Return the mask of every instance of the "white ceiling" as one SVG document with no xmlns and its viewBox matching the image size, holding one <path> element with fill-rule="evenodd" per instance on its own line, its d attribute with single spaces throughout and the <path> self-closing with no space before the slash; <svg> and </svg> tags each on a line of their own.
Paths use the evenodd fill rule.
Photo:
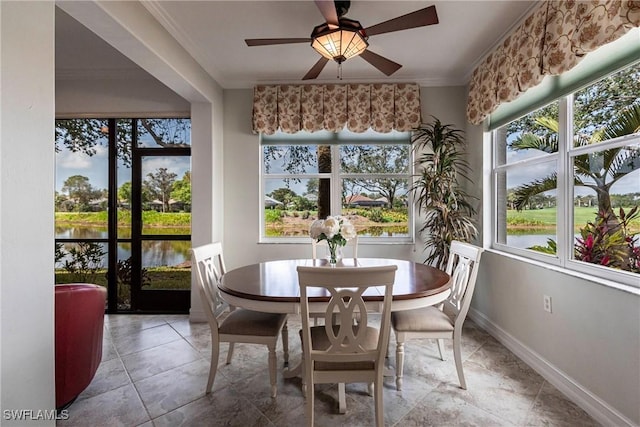
<svg viewBox="0 0 640 427">
<path fill-rule="evenodd" d="M 313 27 L 324 22 L 323 17 L 313 1 L 147 1 L 142 3 L 153 17 L 178 41 L 223 88 L 247 88 L 259 83 L 297 83 L 320 57 L 307 43 L 254 47 L 245 46 L 244 38 L 260 38 L 309 37 Z M 488 52 L 532 7 L 534 1 L 365 1 L 353 0 L 347 17 L 358 20 L 364 28 L 434 4 L 441 22 L 435 25 L 369 37 L 370 50 L 404 66 L 389 78 L 361 58 L 356 57 L 343 63 L 343 81 L 369 81 L 386 82 L 410 81 L 429 86 L 465 84 L 477 64 Z M 135 70 L 136 65 L 105 44 L 102 40 L 59 9 L 56 16 L 56 69 L 58 73 L 100 72 L 104 74 Z M 330 61 L 315 82 L 336 82 L 337 64 Z"/>
</svg>

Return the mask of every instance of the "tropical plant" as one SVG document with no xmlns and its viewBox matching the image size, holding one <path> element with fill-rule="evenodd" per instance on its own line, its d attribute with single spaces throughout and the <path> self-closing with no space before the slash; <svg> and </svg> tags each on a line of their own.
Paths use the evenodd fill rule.
<svg viewBox="0 0 640 427">
<path fill-rule="evenodd" d="M 621 207 L 618 214 L 619 223 L 611 227 L 610 213 L 604 212 L 599 212 L 595 222 L 588 222 L 586 226 L 580 230 L 580 235 L 575 246 L 575 259 L 582 261 L 634 272 L 640 272 L 640 246 L 636 246 L 637 240 L 627 229 L 630 222 L 640 214 L 636 205 L 626 214 Z"/>
<path fill-rule="evenodd" d="M 432 123 L 424 123 L 412 131 L 412 139 L 413 148 L 418 154 L 416 158 L 416 168 L 420 172 L 411 188 L 420 213 L 424 212 L 425 216 L 423 225 L 419 231 L 425 235 L 425 251 L 430 252 L 424 262 L 443 268 L 447 263 L 451 241 L 456 240 L 469 242 L 478 235 L 472 217 L 477 212 L 471 203 L 472 197 L 463 190 L 460 180 L 470 181 L 468 176 L 469 168 L 468 162 L 463 157 L 466 144 L 462 131 L 449 124 L 443 125 L 439 119 L 433 117 Z"/>
</svg>

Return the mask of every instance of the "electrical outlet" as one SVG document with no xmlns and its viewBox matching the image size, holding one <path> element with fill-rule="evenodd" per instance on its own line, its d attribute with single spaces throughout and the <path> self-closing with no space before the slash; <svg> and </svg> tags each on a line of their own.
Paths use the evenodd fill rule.
<svg viewBox="0 0 640 427">
<path fill-rule="evenodd" d="M 551 297 L 547 295 L 543 295 L 543 307 L 545 311 L 551 313 L 552 311 L 552 306 Z"/>
</svg>

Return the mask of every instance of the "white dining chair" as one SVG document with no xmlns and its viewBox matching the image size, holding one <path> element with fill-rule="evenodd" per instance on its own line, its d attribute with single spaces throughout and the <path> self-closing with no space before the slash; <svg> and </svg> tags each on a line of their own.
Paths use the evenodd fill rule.
<svg viewBox="0 0 640 427">
<path fill-rule="evenodd" d="M 316 239 L 311 239 L 312 243 L 312 259 L 316 260 L 325 256 L 318 253 L 321 253 L 323 249 L 327 255 L 328 253 L 328 245 L 325 239 L 318 242 Z M 358 249 L 358 236 L 356 235 L 355 237 L 347 241 L 347 245 L 344 246 L 349 248 L 350 252 L 353 259 L 357 261 Z M 314 326 L 318 325 L 320 319 L 324 317 L 322 313 L 310 313 L 310 317 L 314 319 Z M 343 259 L 345 255 L 343 251 Z"/>
<path fill-rule="evenodd" d="M 391 324 L 396 336 L 396 390 L 402 390 L 404 359 L 404 344 L 407 339 L 412 337 L 437 339 L 440 358 L 444 361 L 444 339 L 452 339 L 455 362 L 461 388 L 467 389 L 463 371 L 461 355 L 461 341 L 462 329 L 471 301 L 478 272 L 479 263 L 483 249 L 470 244 L 458 241 L 452 241 L 446 271 L 451 277 L 451 293 L 448 299 L 436 307 L 426 307 L 412 310 L 392 312 L 391 317 Z"/>
<path fill-rule="evenodd" d="M 229 345 L 226 363 L 231 364 L 235 343 L 261 344 L 267 346 L 271 389 L 271 397 L 276 397 L 277 391 L 277 364 L 276 347 L 279 333 L 282 335 L 283 348 L 285 364 L 288 364 L 288 333 L 286 324 L 287 314 L 266 313 L 231 307 L 220 298 L 217 286 L 222 276 L 226 271 L 220 241 L 192 248 L 193 262 L 197 272 L 197 281 L 202 301 L 207 317 L 211 332 L 211 361 L 206 393 L 211 392 L 217 370 L 219 355 L 219 344 L 226 341 Z M 224 313 L 229 308 L 228 314 L 223 319 Z"/>
<path fill-rule="evenodd" d="M 319 267 L 297 266 L 300 291 L 302 326 L 301 332 L 303 352 L 303 388 L 305 392 L 307 425 L 314 426 L 314 385 L 321 383 L 343 383 L 363 382 L 373 386 L 376 426 L 384 426 L 383 407 L 383 380 L 384 362 L 389 339 L 392 292 L 397 265 L 369 267 Z M 372 320 L 367 311 L 362 295 L 376 287 L 375 293 L 384 290 L 378 307 L 381 315 L 379 328 L 371 326 Z M 310 304 L 318 303 L 318 296 L 329 297 L 324 314 L 325 325 L 321 326 L 310 326 Z M 361 318 L 357 325 L 352 322 L 356 314 Z M 331 323 L 335 315 L 339 320 L 338 324 Z M 342 393 L 340 399 L 345 398 Z"/>
</svg>

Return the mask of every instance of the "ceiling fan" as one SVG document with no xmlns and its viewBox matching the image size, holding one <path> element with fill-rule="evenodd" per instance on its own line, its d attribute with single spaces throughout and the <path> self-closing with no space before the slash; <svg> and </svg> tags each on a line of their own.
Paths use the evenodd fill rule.
<svg viewBox="0 0 640 427">
<path fill-rule="evenodd" d="M 245 39 L 247 46 L 260 46 L 299 43 L 309 43 L 322 56 L 303 78 L 303 80 L 316 79 L 331 58 L 340 65 L 348 59 L 359 55 L 366 61 L 386 75 L 390 76 L 403 66 L 375 53 L 368 49 L 368 38 L 375 35 L 431 25 L 439 23 L 434 5 L 380 23 L 363 29 L 358 21 L 344 17 L 350 6 L 350 1 L 315 0 L 315 3 L 322 14 L 326 22 L 319 25 L 314 28 L 309 38 L 281 38 Z"/>
</svg>

